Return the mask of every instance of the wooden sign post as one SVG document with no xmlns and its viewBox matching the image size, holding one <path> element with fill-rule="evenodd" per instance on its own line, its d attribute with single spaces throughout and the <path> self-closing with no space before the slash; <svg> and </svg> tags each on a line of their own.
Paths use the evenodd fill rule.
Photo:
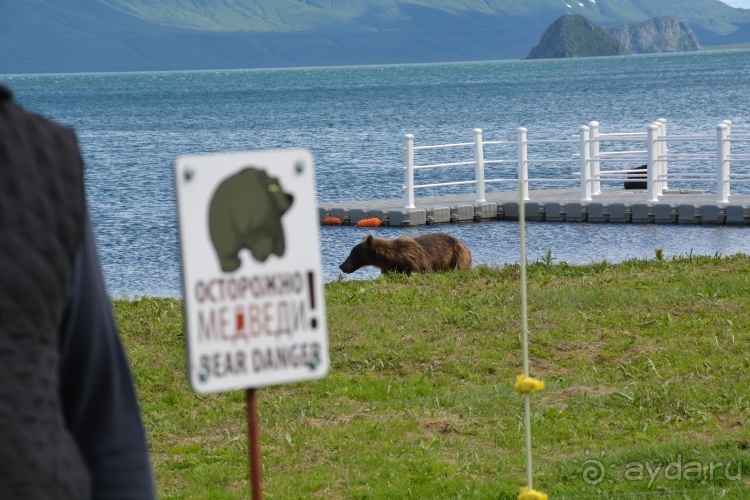
<svg viewBox="0 0 750 500">
<path fill-rule="evenodd" d="M 247 389 L 247 410 L 248 432 L 248 455 L 250 471 L 250 480 L 252 495 L 252 499 L 259 500 L 262 498 L 262 472 L 260 450 L 259 425 L 255 389 Z"/>
</svg>

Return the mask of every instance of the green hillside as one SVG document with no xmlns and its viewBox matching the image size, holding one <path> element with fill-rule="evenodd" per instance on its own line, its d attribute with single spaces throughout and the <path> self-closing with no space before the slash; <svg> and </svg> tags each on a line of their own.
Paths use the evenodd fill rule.
<svg viewBox="0 0 750 500">
<path fill-rule="evenodd" d="M 643 21 L 648 18 L 666 15 L 691 22 L 721 34 L 727 34 L 737 29 L 737 24 L 741 19 L 736 10 L 714 0 L 654 0 L 648 1 L 626 0 L 571 1 L 553 0 L 536 0 L 532 2 L 520 2 L 513 0 L 382 0 L 375 2 L 371 0 L 305 0 L 98 0 L 103 3 L 123 12 L 157 24 L 179 28 L 214 31 L 276 32 L 309 30 L 322 26 L 376 26 L 386 23 L 410 20 L 411 13 L 421 8 L 457 15 L 469 15 L 473 14 L 512 17 L 533 17 L 554 19 L 560 15 L 584 15 L 599 24 Z"/>
<path fill-rule="evenodd" d="M 530 3 L 511 0 L 89 0 L 28 0 L 0 3 L 0 73 L 209 69 L 493 60 L 524 58 L 547 27 L 562 15 L 582 15 L 601 26 L 639 22 L 658 16 L 669 16 L 685 22 L 694 30 L 703 46 L 750 42 L 750 11 L 734 9 L 716 0 L 585 0 L 536 0 Z"/>
<path fill-rule="evenodd" d="M 643 53 L 680 52 L 703 50 L 698 42 L 695 34 L 686 23 L 667 16 L 656 17 L 640 23 L 632 23 L 610 26 L 603 28 L 593 23 L 583 16 L 577 15 L 562 16 L 546 29 L 537 45 L 532 49 L 527 58 L 532 59 L 588 57 Z"/>
<path fill-rule="evenodd" d="M 577 15 L 560 16 L 544 33 L 540 41 L 529 54 L 528 59 L 585 57 L 622 55 L 626 53 L 614 39 L 601 28 L 582 16 Z"/>
</svg>

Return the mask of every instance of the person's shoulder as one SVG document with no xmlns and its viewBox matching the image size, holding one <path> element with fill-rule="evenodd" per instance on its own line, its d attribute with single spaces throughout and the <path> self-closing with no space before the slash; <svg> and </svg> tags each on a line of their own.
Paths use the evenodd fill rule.
<svg viewBox="0 0 750 500">
<path fill-rule="evenodd" d="M 13 91 L 8 87 L 0 83 L 0 101 L 9 101 L 13 99 Z"/>
<path fill-rule="evenodd" d="M 27 109 L 14 99 L 14 93 L 12 89 L 6 85 L 0 83 L 0 111 L 3 121 L 14 126 L 22 130 L 34 131 L 37 133 L 41 132 L 49 138 L 57 137 L 66 143 L 77 145 L 77 137 L 73 128 L 57 122 L 42 115 Z M 45 140 L 41 137 L 42 142 Z"/>
</svg>

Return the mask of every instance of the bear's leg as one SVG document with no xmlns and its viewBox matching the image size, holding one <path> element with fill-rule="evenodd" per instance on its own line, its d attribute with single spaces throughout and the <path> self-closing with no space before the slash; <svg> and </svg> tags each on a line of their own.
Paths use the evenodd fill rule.
<svg viewBox="0 0 750 500">
<path fill-rule="evenodd" d="M 231 272 L 239 268 L 241 262 L 237 255 L 242 246 L 241 242 L 237 237 L 233 228 L 225 219 L 219 218 L 212 223 L 210 230 L 210 234 L 219 263 L 223 272 Z"/>
<path fill-rule="evenodd" d="M 275 255 L 280 256 L 284 255 L 285 247 L 285 238 L 281 224 L 280 223 L 278 229 L 275 233 L 273 238 L 272 251 Z"/>
<path fill-rule="evenodd" d="M 258 238 L 253 238 L 253 240 L 249 243 L 248 247 L 252 253 L 255 259 L 261 262 L 265 261 L 271 253 L 273 249 L 272 239 L 269 235 L 265 235 Z"/>
<path fill-rule="evenodd" d="M 236 251 L 234 254 L 220 255 L 219 259 L 221 267 L 224 272 L 230 272 L 234 271 L 240 267 L 241 262 L 237 255 Z"/>
</svg>

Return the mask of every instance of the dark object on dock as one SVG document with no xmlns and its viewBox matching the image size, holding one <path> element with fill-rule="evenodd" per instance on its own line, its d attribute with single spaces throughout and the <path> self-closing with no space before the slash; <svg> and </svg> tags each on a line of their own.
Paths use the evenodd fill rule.
<svg viewBox="0 0 750 500">
<path fill-rule="evenodd" d="M 628 179 L 643 179 L 638 181 L 624 181 L 624 189 L 647 189 L 647 183 L 646 179 L 647 173 L 647 165 L 641 165 L 632 170 L 644 170 L 644 173 L 628 173 L 627 176 Z"/>
</svg>

